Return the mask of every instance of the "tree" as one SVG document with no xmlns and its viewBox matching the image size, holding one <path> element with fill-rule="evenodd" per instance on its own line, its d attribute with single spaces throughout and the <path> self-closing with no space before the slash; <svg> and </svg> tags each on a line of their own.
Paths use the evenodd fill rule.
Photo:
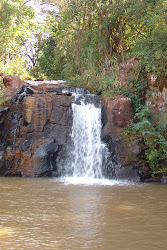
<svg viewBox="0 0 167 250">
<path fill-rule="evenodd" d="M 167 42 L 166 44 L 167 36 L 167 2 L 163 0 L 149 1 L 150 0 L 144 1 L 136 1 L 128 0 L 130 7 L 127 11 L 127 18 L 129 27 L 132 29 L 131 38 L 134 38 L 132 49 L 133 54 L 136 54 L 141 61 L 145 67 L 145 71 L 154 73 L 158 76 L 163 76 L 164 78 L 167 74 Z"/>
<path fill-rule="evenodd" d="M 83 0 L 70 0 L 68 1 L 64 1 L 63 9 L 62 7 L 53 24 L 53 28 L 52 39 L 55 39 L 55 54 L 61 61 L 61 66 L 63 57 L 64 67 L 62 67 L 62 73 L 66 78 L 75 77 L 82 75 L 87 71 L 94 71 L 98 72 L 112 64 L 112 58 L 117 58 L 119 62 L 123 62 L 127 58 L 137 55 L 141 60 L 141 62 L 147 71 L 153 70 L 158 74 L 162 74 L 166 75 L 166 59 L 167 55 L 166 42 L 166 0 L 147 1 L 143 0 L 138 1 L 132 0 L 116 0 L 112 1 L 96 0 L 91 1 Z M 57 67 L 59 63 L 58 59 L 56 57 L 54 65 Z M 42 57 L 44 60 L 45 53 Z"/>
<path fill-rule="evenodd" d="M 15 65 L 19 61 L 23 68 L 24 66 L 24 59 L 20 54 L 20 50 L 22 46 L 24 41 L 27 39 L 25 30 L 26 31 L 30 28 L 28 20 L 29 20 L 34 17 L 34 13 L 31 8 L 30 8 L 26 5 L 26 1 L 24 2 L 20 0 L 11 0 L 13 1 L 2 0 L 0 7 L 0 61 L 1 67 L 5 70 L 9 71 L 9 65 L 12 69 L 11 61 L 12 63 L 13 61 L 14 71 L 16 70 Z M 15 73 L 19 73 L 17 72 L 12 72 Z"/>
</svg>

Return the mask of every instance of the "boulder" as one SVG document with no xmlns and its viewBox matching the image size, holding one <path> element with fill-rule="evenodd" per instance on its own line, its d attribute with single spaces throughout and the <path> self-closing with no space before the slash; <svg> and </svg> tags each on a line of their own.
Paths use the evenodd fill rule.
<svg viewBox="0 0 167 250">
<path fill-rule="evenodd" d="M 1 78 L 2 77 L 4 85 L 6 88 L 17 88 L 23 85 L 27 85 L 29 84 L 21 80 L 18 76 L 12 75 L 6 75 L 6 76 L 2 73 L 0 73 Z"/>
<path fill-rule="evenodd" d="M 119 168 L 118 167 L 115 173 L 116 178 L 119 179 L 127 180 L 129 181 L 140 182 L 141 178 L 140 177 L 140 173 L 138 169 L 132 166 L 123 166 Z"/>
</svg>

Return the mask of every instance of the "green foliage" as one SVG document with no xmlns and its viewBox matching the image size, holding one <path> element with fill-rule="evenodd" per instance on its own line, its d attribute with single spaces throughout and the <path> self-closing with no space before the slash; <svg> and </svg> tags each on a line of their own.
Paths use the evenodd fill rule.
<svg viewBox="0 0 167 250">
<path fill-rule="evenodd" d="M 16 75 L 22 78 L 23 79 L 27 76 L 26 63 L 27 63 L 25 59 L 21 57 L 15 56 L 14 56 L 5 64 L 2 62 L 0 62 L 0 71 L 4 73 L 5 74 L 12 75 Z"/>
<path fill-rule="evenodd" d="M 5 0 L 2 0 L 0 4 L 0 63 L 1 71 L 8 74 L 12 73 L 14 74 L 21 75 L 25 69 L 27 63 L 25 58 L 22 57 L 21 53 L 21 49 L 25 40 L 27 39 L 26 32 L 28 32 L 29 24 L 28 20 L 32 18 L 34 14 L 32 10 L 25 5 L 23 1 L 19 0 L 13 0 L 9 1 Z"/>
<path fill-rule="evenodd" d="M 122 88 L 122 93 L 126 96 L 131 99 L 134 110 L 136 113 L 142 107 L 145 102 L 145 96 L 148 84 L 146 80 L 141 76 L 139 79 L 135 80 L 132 81 L 131 86 L 131 87 L 123 89 Z"/>
<path fill-rule="evenodd" d="M 160 0 L 158 1 L 150 1 L 149 8 L 148 12 L 141 18 L 137 22 L 141 22 L 144 28 L 142 30 L 142 35 L 137 38 L 133 50 L 136 50 L 135 51 L 145 67 L 146 71 L 155 73 L 158 77 L 159 75 L 163 76 L 167 76 L 167 42 L 166 44 L 167 38 L 167 31 L 166 27 L 167 23 L 167 2 L 165 1 Z"/>
<path fill-rule="evenodd" d="M 147 72 L 153 72 L 159 75 L 166 75 L 167 50 L 166 37 L 167 33 L 166 28 L 166 19 L 167 5 L 165 0 L 147 1 L 142 0 L 138 1 L 134 0 L 120 0 L 110 1 L 92 0 L 94 1 L 80 0 L 77 1 L 72 0 L 68 1 L 64 1 L 64 8 L 62 8 L 53 25 L 52 39 L 55 39 L 54 52 L 54 58 L 52 58 L 52 75 L 61 70 L 61 77 L 68 79 L 78 79 L 78 76 L 85 78 L 85 75 L 101 75 L 101 71 L 106 68 L 106 62 L 111 62 L 113 57 L 117 58 L 119 63 L 127 58 L 136 55 L 140 58 L 142 64 Z M 41 60 L 43 65 L 44 58 L 48 55 L 45 50 Z M 109 81 L 104 79 L 105 85 Z M 51 46 L 48 41 L 47 46 Z"/>
<path fill-rule="evenodd" d="M 161 173 L 167 173 L 167 169 L 162 166 L 167 166 L 167 142 L 165 138 L 167 132 L 167 128 L 163 128 L 163 130 L 161 126 L 157 126 L 156 121 L 153 114 L 148 108 L 144 107 L 143 106 L 136 114 L 134 118 L 134 121 L 132 122 L 130 127 L 133 132 L 137 133 L 138 136 L 140 136 L 143 142 L 143 146 L 145 159 L 148 164 L 149 165 L 151 174 L 153 175 Z M 161 120 L 158 124 L 160 125 Z"/>
<path fill-rule="evenodd" d="M 131 79 L 128 84 L 124 87 L 121 86 L 121 80 L 120 82 L 118 78 L 117 80 L 118 70 L 118 66 L 117 66 L 115 68 L 110 69 L 109 75 L 106 75 L 102 78 L 100 78 L 101 87 L 100 91 L 102 90 L 104 96 L 109 97 L 119 96 L 123 95 L 131 99 L 132 103 L 132 106 L 135 112 L 138 112 L 144 104 L 145 102 L 145 96 L 148 85 L 147 81 L 141 76 L 137 79 Z"/>
<path fill-rule="evenodd" d="M 108 84 L 115 86 L 116 78 L 112 76 L 112 73 L 105 76 L 103 69 L 106 69 L 106 63 L 112 65 L 112 58 L 116 58 L 119 63 L 136 54 L 147 72 L 152 72 L 157 75 L 165 77 L 167 72 L 167 46 L 166 42 L 167 36 L 167 31 L 166 27 L 167 19 L 167 4 L 165 0 L 148 1 L 124 0 L 107 1 L 97 0 L 90 1 L 84 0 L 70 1 L 44 0 L 42 2 L 52 2 L 59 6 L 59 13 L 56 17 L 50 13 L 48 18 L 41 24 L 32 21 L 34 14 L 31 8 L 27 7 L 26 1 L 16 0 L 2 0 L 0 6 L 0 59 L 5 65 L 13 57 L 20 57 L 20 50 L 24 45 L 26 49 L 26 42 L 33 34 L 36 38 L 36 43 L 32 44 L 34 55 L 32 52 L 23 53 L 26 58 L 29 57 L 32 63 L 32 73 L 37 76 L 40 72 L 50 78 L 78 79 L 79 76 L 84 79 L 86 75 L 90 75 L 89 81 L 93 75 L 97 76 L 98 87 L 94 87 L 108 92 Z M 48 41 L 45 39 L 44 34 L 48 34 Z M 102 78 L 103 86 L 98 82 Z M 112 83 L 108 80 L 111 74 Z"/>
<path fill-rule="evenodd" d="M 57 44 L 55 39 L 52 38 L 54 37 L 50 37 L 47 41 L 46 43 L 46 47 L 43 49 L 43 53 L 40 58 L 39 63 L 39 71 L 44 74 L 49 79 L 61 79 L 64 77 L 62 76 L 63 70 L 63 58 L 64 58 L 59 52 L 58 54 L 56 49 L 55 51 L 56 44 Z"/>
<path fill-rule="evenodd" d="M 59 58 L 61 64 L 62 57 L 65 58 L 62 73 L 66 78 L 71 78 L 78 77 L 78 75 L 85 75 L 85 72 L 89 71 L 93 72 L 106 63 L 104 62 L 109 59 L 112 51 L 116 50 L 115 46 L 116 42 L 110 41 L 111 39 L 112 32 L 106 32 L 106 28 L 108 30 L 110 21 L 105 19 L 104 12 L 109 13 L 110 7 L 110 2 L 103 3 L 101 2 L 97 3 L 96 1 L 91 2 L 87 1 L 69 1 L 67 10 L 60 14 L 64 15 L 60 20 L 59 16 L 55 27 L 53 36 L 56 41 L 55 51 L 56 49 L 56 57 L 59 53 L 58 59 Z M 117 36 L 115 31 L 115 41 L 118 40 Z M 57 60 L 55 67 L 60 63 Z M 112 26 L 114 33 L 115 28 Z"/>
</svg>

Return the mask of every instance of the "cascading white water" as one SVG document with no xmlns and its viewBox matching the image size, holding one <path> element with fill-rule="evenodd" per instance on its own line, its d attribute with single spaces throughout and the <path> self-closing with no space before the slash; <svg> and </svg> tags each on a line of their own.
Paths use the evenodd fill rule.
<svg viewBox="0 0 167 250">
<path fill-rule="evenodd" d="M 58 164 L 59 172 L 61 176 L 70 177 L 81 177 L 95 179 L 103 179 L 104 177 L 102 171 L 103 164 L 107 162 L 108 150 L 104 143 L 102 143 L 101 138 L 101 111 L 100 98 L 94 95 L 77 93 L 75 97 L 74 103 L 72 103 L 73 120 L 71 136 L 71 142 L 68 146 L 66 150 L 65 154 L 63 153 Z"/>
<path fill-rule="evenodd" d="M 74 144 L 74 148 L 72 153 L 73 157 L 72 166 L 73 172 L 73 176 L 80 177 L 103 178 L 102 171 L 102 153 L 105 146 L 101 141 L 101 109 L 94 106 L 94 104 L 84 104 L 82 101 L 80 106 L 74 103 L 72 105 L 73 115 L 73 119 L 72 134 L 71 136 Z"/>
</svg>

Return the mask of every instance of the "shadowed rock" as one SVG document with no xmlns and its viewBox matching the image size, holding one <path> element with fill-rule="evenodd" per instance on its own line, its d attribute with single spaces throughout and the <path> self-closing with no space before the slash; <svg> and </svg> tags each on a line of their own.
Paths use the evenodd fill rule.
<svg viewBox="0 0 167 250">
<path fill-rule="evenodd" d="M 131 166 L 133 163 L 135 157 L 141 153 L 141 148 L 137 139 L 133 137 L 133 141 L 127 143 L 123 141 L 122 133 L 127 126 L 129 125 L 130 121 L 133 117 L 133 112 L 131 103 L 130 99 L 123 96 L 119 96 L 112 100 L 103 99 L 103 114 L 102 119 L 103 123 L 102 138 L 108 146 L 110 152 L 113 152 L 114 159 L 115 165 L 115 177 L 122 179 L 129 173 L 129 178 L 133 172 Z M 122 173 L 122 166 L 127 166 Z M 128 169 L 131 168 L 131 171 Z"/>
</svg>

